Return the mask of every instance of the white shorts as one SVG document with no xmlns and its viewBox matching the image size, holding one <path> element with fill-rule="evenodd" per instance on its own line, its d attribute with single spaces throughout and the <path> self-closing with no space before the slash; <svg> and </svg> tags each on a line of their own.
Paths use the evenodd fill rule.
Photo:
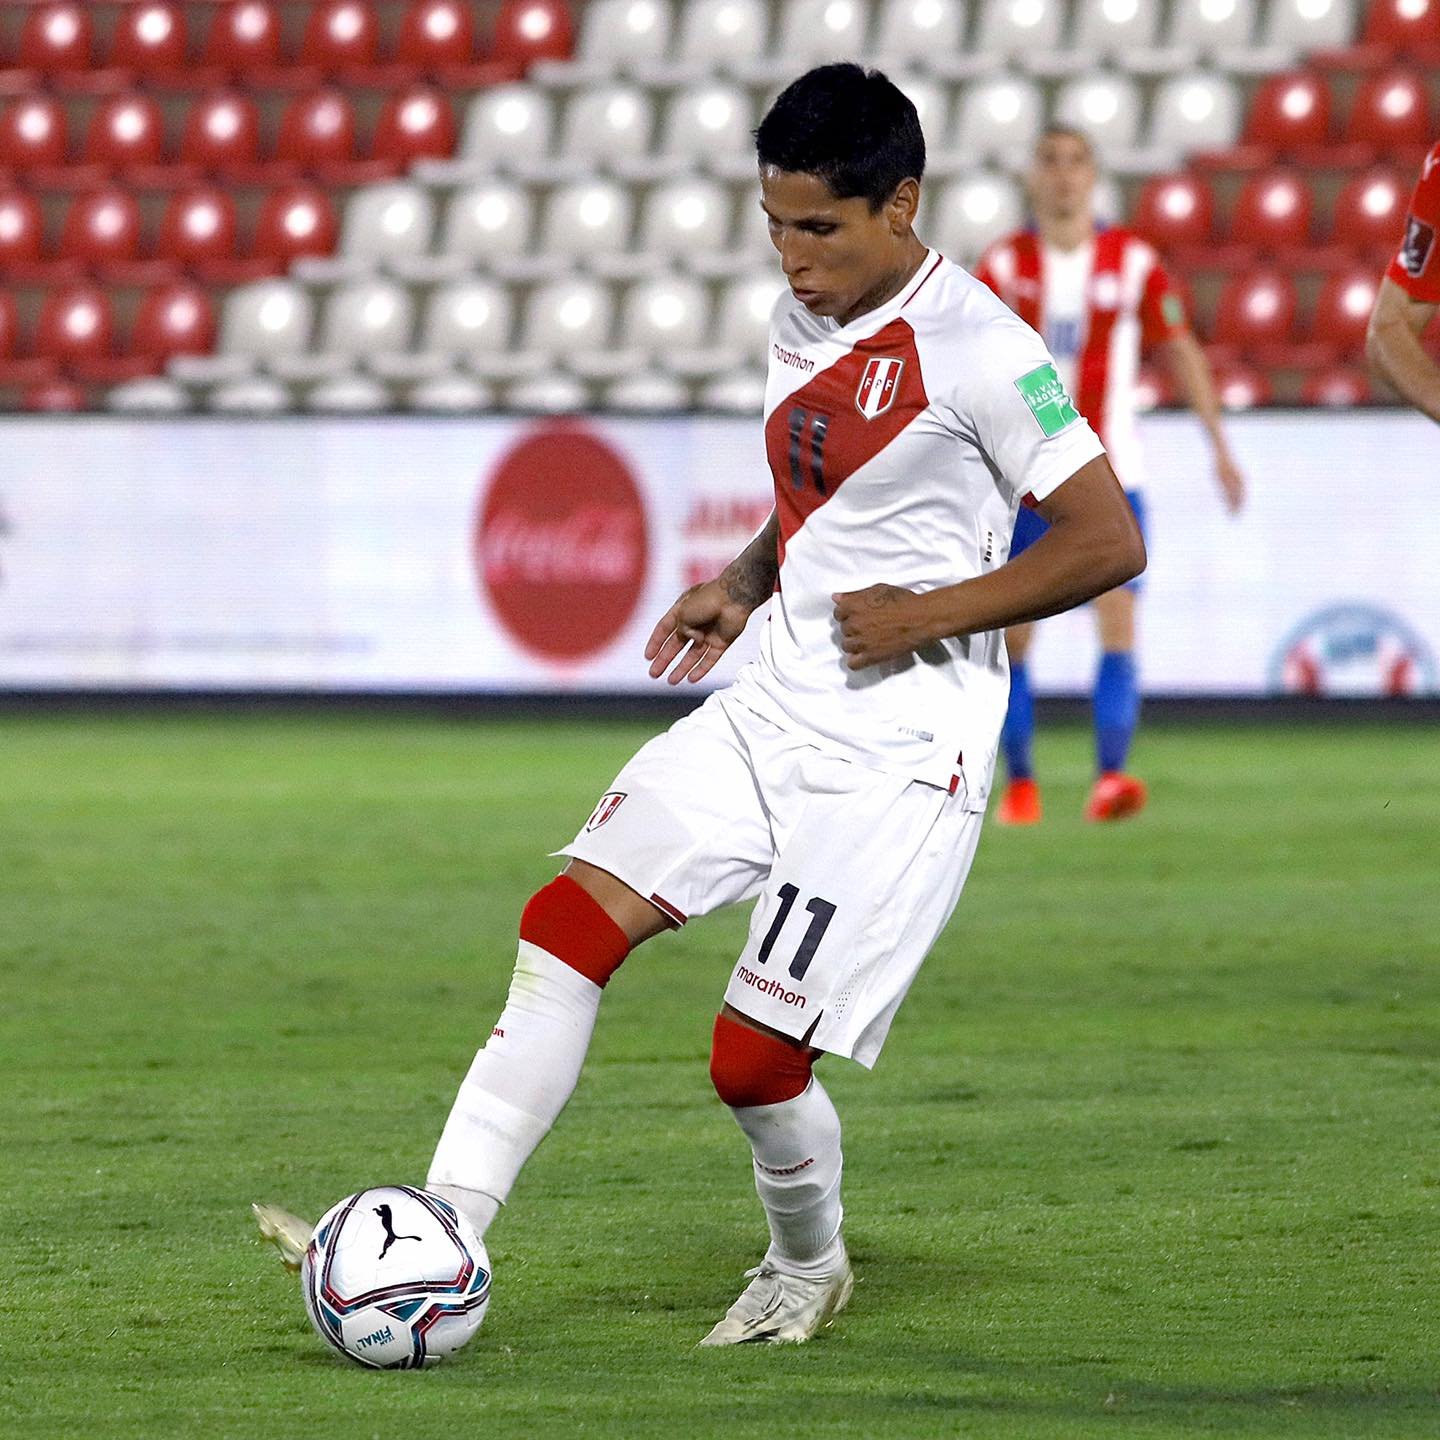
<svg viewBox="0 0 1440 1440">
<path fill-rule="evenodd" d="M 558 853 L 583 860 L 617 877 L 677 922 L 758 896 L 744 948 L 724 996 L 736 1011 L 787 1036 L 872 1067 L 900 1002 L 956 906 L 974 855 L 984 814 L 961 788 L 958 794 L 827 754 L 721 693 L 642 747 L 620 773 L 574 841 Z"/>
</svg>

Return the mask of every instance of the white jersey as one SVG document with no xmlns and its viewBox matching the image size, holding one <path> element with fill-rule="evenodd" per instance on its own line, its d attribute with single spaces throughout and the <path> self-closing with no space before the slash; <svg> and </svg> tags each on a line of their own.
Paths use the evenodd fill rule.
<svg viewBox="0 0 1440 1440">
<path fill-rule="evenodd" d="M 1006 562 L 1016 510 L 1023 499 L 1042 500 L 1104 448 L 1070 402 L 1040 337 L 972 276 L 932 251 L 898 295 L 847 325 L 813 315 L 788 292 L 777 304 L 771 323 L 765 437 L 779 520 L 779 579 L 758 655 L 737 677 L 733 695 L 749 708 L 835 754 L 955 791 L 964 788 L 971 807 L 983 807 L 1008 698 L 1008 667 L 1001 632 L 938 642 L 920 654 L 857 671 L 846 668 L 831 596 L 883 582 L 922 592 L 979 576 Z"/>
</svg>

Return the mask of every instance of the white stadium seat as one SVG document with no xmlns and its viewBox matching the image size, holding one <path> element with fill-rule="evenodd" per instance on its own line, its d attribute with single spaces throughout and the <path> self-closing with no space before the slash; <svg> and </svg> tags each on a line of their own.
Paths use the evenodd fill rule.
<svg viewBox="0 0 1440 1440">
<path fill-rule="evenodd" d="M 508 289 L 484 279 L 474 278 L 452 283 L 435 291 L 427 304 L 421 330 L 421 349 L 427 353 L 451 356 L 467 356 L 500 352 L 509 344 L 515 309 Z"/>
<path fill-rule="evenodd" d="M 222 324 L 220 349 L 223 354 L 263 361 L 279 357 L 297 355 L 307 350 L 314 322 L 314 303 L 308 292 L 288 280 L 272 279 L 245 286 L 233 291 L 226 299 Z"/>
<path fill-rule="evenodd" d="M 592 180 L 563 186 L 550 194 L 542 224 L 541 247 L 547 254 L 563 256 L 578 260 L 600 253 L 621 251 L 627 245 L 632 227 L 633 198 L 628 188 L 607 180 Z"/>
<path fill-rule="evenodd" d="M 484 382 L 465 375 L 448 373 L 413 386 L 407 398 L 407 407 L 414 411 L 441 414 L 474 413 L 490 409 L 494 404 L 494 388 Z"/>
<path fill-rule="evenodd" d="M 469 105 L 459 151 L 462 158 L 491 164 L 538 159 L 549 153 L 554 131 L 554 101 L 544 91 L 522 82 L 497 86 L 481 92 Z"/>
<path fill-rule="evenodd" d="M 614 316 L 614 301 L 608 288 L 594 281 L 578 276 L 538 286 L 529 297 L 523 323 L 523 349 L 553 356 L 576 350 L 597 350 L 608 344 Z"/>
<path fill-rule="evenodd" d="M 658 59 L 668 53 L 673 25 L 672 9 L 667 0 L 590 0 L 583 12 L 577 57 L 583 65 L 601 67 L 613 73 L 634 60 Z"/>
<path fill-rule="evenodd" d="M 191 395 L 184 386 L 160 377 L 146 377 L 114 386 L 105 397 L 106 408 L 119 413 L 155 415 L 182 413 L 191 408 Z"/>
<path fill-rule="evenodd" d="M 285 413 L 292 408 L 293 402 L 289 387 L 271 378 L 255 377 L 218 386 L 206 397 L 207 408 L 218 413 L 231 414 L 270 415 Z"/>
<path fill-rule="evenodd" d="M 432 197 L 426 190 L 412 183 L 401 181 L 362 188 L 353 193 L 346 207 L 341 246 L 342 253 L 350 259 L 374 262 L 423 254 L 429 249 L 435 224 L 435 209 Z"/>
<path fill-rule="evenodd" d="M 390 393 L 386 386 L 373 378 L 361 375 L 347 374 L 315 385 L 304 397 L 304 408 L 312 412 L 341 414 L 374 413 L 389 409 Z"/>
<path fill-rule="evenodd" d="M 698 397 L 700 404 L 706 408 L 731 414 L 756 415 L 763 413 L 766 385 L 765 371 L 751 368 L 736 371 L 709 381 L 701 387 Z"/>
<path fill-rule="evenodd" d="M 619 344 L 657 354 L 667 349 L 687 349 L 700 347 L 707 339 L 710 307 L 707 289 L 695 280 L 671 274 L 638 283 L 629 288 L 621 313 Z"/>
<path fill-rule="evenodd" d="M 760 56 L 768 41 L 770 11 L 766 0 L 690 0 L 683 10 L 680 36 L 676 53 L 679 60 L 704 62 L 709 68 L 727 62 L 752 60 Z"/>
<path fill-rule="evenodd" d="M 1241 119 L 1241 103 L 1238 89 L 1232 81 L 1212 73 L 1196 71 L 1169 78 L 1162 82 L 1154 96 L 1147 144 L 1151 147 L 1181 155 L 1197 150 L 1223 149 L 1233 145 L 1238 138 Z"/>
<path fill-rule="evenodd" d="M 949 144 L 972 159 L 997 157 L 1014 167 L 1026 163 L 1044 124 L 1044 103 L 1041 90 L 1035 82 L 1015 75 L 1001 75 L 966 87 L 959 102 Z"/>
<path fill-rule="evenodd" d="M 348 284 L 335 290 L 326 304 L 318 349 L 321 354 L 357 359 L 372 353 L 402 351 L 408 348 L 414 323 L 414 305 L 409 289 L 390 280 L 376 278 Z"/>
<path fill-rule="evenodd" d="M 460 189 L 452 196 L 446 213 L 443 232 L 443 252 L 481 266 L 496 257 L 520 255 L 529 252 L 534 230 L 534 206 L 529 192 L 514 183 L 497 178 Z"/>
<path fill-rule="evenodd" d="M 1249 43 L 1254 33 L 1256 9 L 1255 0 L 1173 0 L 1167 43 L 1179 46 L 1198 47 L 1208 52 L 1218 49 L 1243 47 Z"/>
<path fill-rule="evenodd" d="M 1271 0 L 1264 17 L 1263 44 L 1302 53 L 1321 48 L 1340 48 L 1350 43 L 1356 34 L 1356 0 Z"/>
<path fill-rule="evenodd" d="M 659 257 L 674 258 L 723 249 L 729 239 L 733 206 L 728 190 L 715 182 L 700 177 L 672 182 L 652 190 L 646 201 L 640 227 L 640 250 Z"/>
<path fill-rule="evenodd" d="M 1063 124 L 1074 126 L 1089 138 L 1100 157 L 1111 156 L 1133 149 L 1137 141 L 1141 113 L 1139 89 L 1135 81 L 1127 76 L 1098 71 L 1075 77 L 1062 85 L 1055 98 L 1054 118 Z"/>
<path fill-rule="evenodd" d="M 1122 57 L 1128 52 L 1148 50 L 1158 44 L 1161 16 L 1160 0 L 1088 0 L 1077 6 L 1076 31 L 1072 44 L 1075 50 L 1091 58 Z"/>
<path fill-rule="evenodd" d="M 561 153 L 567 161 L 599 161 L 640 156 L 647 152 L 653 123 L 653 104 L 647 92 L 629 84 L 613 83 L 579 90 L 570 96 L 566 109 Z"/>
<path fill-rule="evenodd" d="M 786 0 L 780 14 L 776 54 L 787 62 L 795 75 L 812 65 L 829 61 L 854 59 L 865 56 L 870 17 L 869 0 Z"/>
<path fill-rule="evenodd" d="M 984 53 L 1008 56 L 1023 56 L 1057 49 L 1061 43 L 1065 14 L 1063 0 L 986 0 L 980 19 L 975 49 Z"/>
<path fill-rule="evenodd" d="M 882 0 L 877 19 L 873 50 L 883 63 L 906 62 L 924 60 L 935 54 L 958 52 L 963 46 L 966 12 L 962 0 Z"/>
<path fill-rule="evenodd" d="M 752 363 L 763 364 L 767 359 L 770 317 L 777 300 L 786 289 L 784 279 L 777 273 L 772 275 L 762 273 L 730 282 L 723 290 L 719 301 L 715 331 L 716 345 L 735 349 Z"/>
<path fill-rule="evenodd" d="M 506 402 L 510 407 L 521 411 L 551 414 L 568 414 L 587 408 L 590 397 L 589 388 L 573 377 L 561 372 L 548 372 L 529 379 L 515 382 L 507 387 Z"/>
<path fill-rule="evenodd" d="M 922 130 L 926 138 L 927 146 L 933 146 L 943 138 L 949 127 L 949 92 L 947 87 L 927 78 L 906 73 L 898 73 L 890 77 L 897 86 L 915 106 Z"/>
<path fill-rule="evenodd" d="M 686 409 L 689 404 L 689 388 L 674 377 L 652 371 L 643 371 L 613 382 L 606 387 L 603 400 L 607 407 L 617 410 L 644 413 L 673 413 Z"/>
<path fill-rule="evenodd" d="M 768 216 L 761 206 L 758 186 L 752 179 L 734 187 L 738 209 L 738 224 L 736 228 L 735 249 L 742 254 L 747 254 L 757 260 L 778 266 L 777 252 L 770 236 Z"/>
<path fill-rule="evenodd" d="M 749 150 L 754 122 L 753 104 L 746 92 L 737 86 L 721 81 L 678 90 L 671 101 L 664 120 L 661 147 L 664 154 L 696 160 L 710 155 L 743 153 Z"/>
<path fill-rule="evenodd" d="M 969 264 L 994 240 L 1019 227 L 1024 217 L 1024 206 L 1018 185 L 1002 175 L 979 172 L 956 180 L 945 186 L 937 198 L 935 209 L 927 214 L 927 226 L 934 234 L 933 243 L 946 255 L 962 264 Z"/>
</svg>

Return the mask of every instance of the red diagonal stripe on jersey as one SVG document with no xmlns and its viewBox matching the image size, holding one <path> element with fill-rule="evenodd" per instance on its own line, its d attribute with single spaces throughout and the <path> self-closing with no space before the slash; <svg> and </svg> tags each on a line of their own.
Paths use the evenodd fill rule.
<svg viewBox="0 0 1440 1440">
<path fill-rule="evenodd" d="M 777 405 L 765 426 L 767 453 L 774 483 L 780 532 L 778 555 L 783 564 L 786 544 L 814 511 L 826 502 L 850 476 L 882 452 L 929 404 L 911 325 L 898 318 L 856 346 L 830 368 L 821 372 Z M 895 391 L 884 411 L 868 420 L 861 410 L 861 389 L 872 360 L 900 361 L 898 378 L 892 366 L 876 367 L 882 375 L 891 376 Z"/>
</svg>

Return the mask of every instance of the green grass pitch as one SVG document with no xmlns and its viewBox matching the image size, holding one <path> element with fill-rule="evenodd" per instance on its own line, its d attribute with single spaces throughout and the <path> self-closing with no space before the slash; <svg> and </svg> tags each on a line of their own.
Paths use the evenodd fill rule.
<svg viewBox="0 0 1440 1440">
<path fill-rule="evenodd" d="M 1440 826 L 1440 734 L 1420 728 L 1150 727 L 1138 746 L 1153 808 L 1125 827 L 1081 824 L 1089 740 L 1078 728 L 1041 734 L 1048 820 L 1032 832 L 989 831 L 959 913 L 922 973 L 873 1075 L 837 1061 L 821 1068 L 847 1124 L 847 1227 L 860 1281 L 850 1310 L 812 1346 L 696 1351 L 764 1247 L 743 1141 L 707 1084 L 708 1030 L 745 923 L 739 911 L 701 921 L 638 952 L 609 989 L 587 1076 L 491 1233 L 496 1291 L 485 1330 L 457 1361 L 418 1375 L 350 1368 L 308 1331 L 295 1283 L 251 1237 L 248 1201 L 273 1198 L 311 1214 L 364 1184 L 420 1180 L 456 1083 L 502 1002 L 519 909 L 647 726 L 324 715 L 0 718 L 0 1154 L 0 1428 L 7 1437 L 163 1437 L 896 1437 L 1398 1436 L 1440 1435 Z"/>
</svg>

